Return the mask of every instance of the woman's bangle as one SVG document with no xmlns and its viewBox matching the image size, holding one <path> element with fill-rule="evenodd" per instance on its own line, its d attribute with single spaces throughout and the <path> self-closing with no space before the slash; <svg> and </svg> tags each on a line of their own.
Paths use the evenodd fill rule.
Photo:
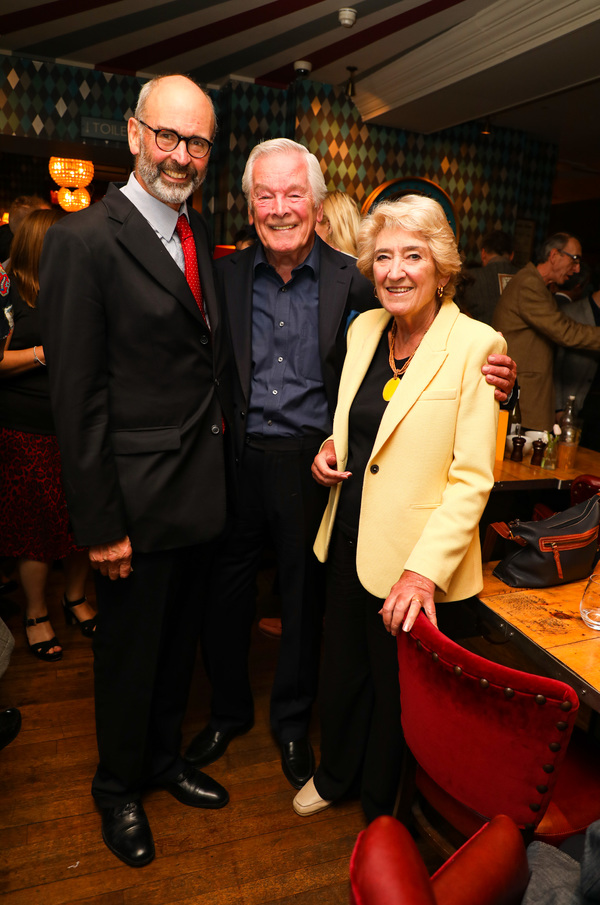
<svg viewBox="0 0 600 905">
<path fill-rule="evenodd" d="M 37 365 L 46 366 L 46 363 L 40 360 L 37 354 L 37 346 L 33 346 L 33 353 L 34 361 Z"/>
</svg>

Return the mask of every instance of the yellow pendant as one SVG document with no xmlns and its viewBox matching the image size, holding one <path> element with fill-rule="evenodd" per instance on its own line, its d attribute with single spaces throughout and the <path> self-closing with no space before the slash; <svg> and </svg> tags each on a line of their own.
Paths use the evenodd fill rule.
<svg viewBox="0 0 600 905">
<path fill-rule="evenodd" d="M 391 377 L 386 383 L 384 387 L 382 392 L 383 398 L 386 402 L 391 400 L 400 382 L 400 378 L 396 377 Z"/>
</svg>

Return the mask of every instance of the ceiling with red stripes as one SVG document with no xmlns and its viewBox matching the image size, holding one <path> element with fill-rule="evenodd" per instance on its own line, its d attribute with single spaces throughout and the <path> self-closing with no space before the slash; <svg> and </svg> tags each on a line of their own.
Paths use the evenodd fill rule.
<svg viewBox="0 0 600 905">
<path fill-rule="evenodd" d="M 92 0 L 2 0 L 0 7 L 0 51 L 110 71 L 147 75 L 176 71 L 186 71 L 203 83 L 218 87 L 233 77 L 285 87 L 295 78 L 294 61 L 309 61 L 309 78 L 335 85 L 346 85 L 350 67 L 355 67 L 356 103 L 364 120 L 427 133 L 470 120 L 491 117 L 494 124 L 524 129 L 561 142 L 561 155 L 586 157 L 585 146 L 600 146 L 598 107 L 600 93 L 600 4 L 595 0 L 357 0 L 352 5 L 357 17 L 353 27 L 344 27 L 339 20 L 340 0 Z"/>
</svg>

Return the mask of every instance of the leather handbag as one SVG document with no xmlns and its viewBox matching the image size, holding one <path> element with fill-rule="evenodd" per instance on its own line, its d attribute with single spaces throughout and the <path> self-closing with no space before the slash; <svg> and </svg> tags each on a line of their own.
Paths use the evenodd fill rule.
<svg viewBox="0 0 600 905">
<path fill-rule="evenodd" d="M 596 494 L 591 498 L 543 520 L 525 522 L 518 520 L 508 523 L 493 523 L 490 527 L 503 537 L 514 541 L 520 546 L 498 563 L 492 574 L 511 587 L 540 588 L 568 583 L 588 577 L 594 569 L 598 556 L 598 540 L 600 516 L 600 495 Z"/>
</svg>

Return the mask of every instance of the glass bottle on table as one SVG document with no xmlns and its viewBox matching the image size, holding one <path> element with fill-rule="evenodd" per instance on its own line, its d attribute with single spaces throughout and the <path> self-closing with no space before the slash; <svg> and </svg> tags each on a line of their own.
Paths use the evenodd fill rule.
<svg viewBox="0 0 600 905">
<path fill-rule="evenodd" d="M 575 420 L 575 396 L 569 396 L 559 423 L 560 427 L 560 433 L 558 447 L 558 461 L 557 463 L 559 468 L 570 469 L 574 469 L 579 439 L 581 432 L 578 427 Z"/>
</svg>

